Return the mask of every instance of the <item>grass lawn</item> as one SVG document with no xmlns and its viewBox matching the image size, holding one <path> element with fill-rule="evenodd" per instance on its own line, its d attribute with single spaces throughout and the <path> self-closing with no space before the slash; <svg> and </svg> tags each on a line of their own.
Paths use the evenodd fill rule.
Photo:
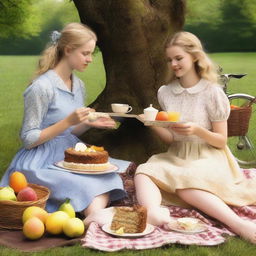
<svg viewBox="0 0 256 256">
<path fill-rule="evenodd" d="M 0 178 L 16 152 L 21 145 L 19 138 L 19 130 L 21 125 L 23 113 L 23 99 L 22 94 L 33 74 L 37 60 L 37 56 L 0 56 L 0 68 L 1 72 L 0 81 L 0 144 L 1 148 L 0 153 Z M 236 238 L 230 238 L 228 242 L 222 245 L 214 247 L 182 246 L 178 245 L 174 245 L 160 249 L 139 251 L 124 251 L 110 254 L 112 255 L 122 255 L 126 256 L 131 255 L 171 255 L 175 256 L 182 255 L 194 256 L 207 255 L 213 256 L 220 255 L 226 256 L 233 255 L 237 256 L 246 255 L 256 255 L 255 246 Z M 249 75 L 240 80 L 231 81 L 230 92 L 242 92 L 256 95 L 255 85 L 256 87 L 256 53 L 217 53 L 209 55 L 223 68 L 225 73 L 246 73 Z M 92 102 L 105 86 L 105 75 L 100 54 L 96 54 L 93 62 L 84 73 L 77 74 L 85 81 L 87 89 L 87 103 Z M 26 255 L 89 255 L 105 255 L 106 253 L 85 249 L 77 245 L 70 247 L 53 249 L 42 252 L 27 254 Z M 24 255 L 18 251 L 2 247 L 0 247 L 0 255 Z"/>
</svg>

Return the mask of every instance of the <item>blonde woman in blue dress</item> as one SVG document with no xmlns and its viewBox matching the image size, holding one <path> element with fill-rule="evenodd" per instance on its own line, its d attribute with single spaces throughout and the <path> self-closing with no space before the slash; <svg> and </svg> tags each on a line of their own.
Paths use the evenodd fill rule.
<svg viewBox="0 0 256 256">
<path fill-rule="evenodd" d="M 173 124 L 169 128 L 157 127 L 152 127 L 162 140 L 170 146 L 168 152 L 154 155 L 145 163 L 138 166 L 135 178 L 136 194 L 138 201 L 148 209 L 148 222 L 157 225 L 162 225 L 166 228 L 172 222 L 171 218 L 160 205 L 192 206 L 213 217 L 230 227 L 234 232 L 253 243 L 256 243 L 256 224 L 243 220 L 230 209 L 229 205 L 240 206 L 256 204 L 256 179 L 247 180 L 243 175 L 236 161 L 227 146 L 227 121 L 230 111 L 229 101 L 217 82 L 217 72 L 209 58 L 203 50 L 201 43 L 196 36 L 188 32 L 178 32 L 168 41 L 166 49 L 167 60 L 172 76 L 169 84 L 161 86 L 158 92 L 158 100 L 162 109 L 166 111 L 180 111 L 182 123 Z"/>
<path fill-rule="evenodd" d="M 74 70 L 82 72 L 92 61 L 92 55 L 95 48 L 97 38 L 95 34 L 91 29 L 84 25 L 79 23 L 70 23 L 60 33 L 56 31 L 52 34 L 52 43 L 44 52 L 40 59 L 36 77 L 25 91 L 24 96 L 24 116 L 21 137 L 24 147 L 20 149 L 2 178 L 0 186 L 4 186 L 8 185 L 9 175 L 14 171 L 20 171 L 25 174 L 29 182 L 46 186 L 51 189 L 51 194 L 46 206 L 48 211 L 52 212 L 58 209 L 59 205 L 64 202 L 65 198 L 70 198 L 72 204 L 77 212 L 84 211 L 85 216 L 89 216 L 108 205 L 110 201 L 116 200 L 125 196 L 125 192 L 123 188 L 123 184 L 117 173 L 111 173 L 99 175 L 84 175 L 71 173 L 60 170 L 53 164 L 64 159 L 64 150 L 70 147 L 74 147 L 80 140 L 76 137 L 80 135 L 91 127 L 102 128 L 111 128 L 115 127 L 115 122 L 110 118 L 101 118 L 93 122 L 88 122 L 88 113 L 94 110 L 84 106 L 85 87 L 82 81 L 72 73 Z M 110 158 L 110 162 L 119 166 L 119 168 L 125 170 L 130 162 Z"/>
</svg>

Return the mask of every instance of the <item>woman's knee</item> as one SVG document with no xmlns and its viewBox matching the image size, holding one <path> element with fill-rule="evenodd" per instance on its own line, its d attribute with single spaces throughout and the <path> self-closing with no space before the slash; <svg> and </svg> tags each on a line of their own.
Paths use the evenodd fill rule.
<svg viewBox="0 0 256 256">
<path fill-rule="evenodd" d="M 191 194 L 191 192 L 195 189 L 176 189 L 176 194 L 180 197 L 182 198 L 187 196 L 187 195 Z"/>
</svg>

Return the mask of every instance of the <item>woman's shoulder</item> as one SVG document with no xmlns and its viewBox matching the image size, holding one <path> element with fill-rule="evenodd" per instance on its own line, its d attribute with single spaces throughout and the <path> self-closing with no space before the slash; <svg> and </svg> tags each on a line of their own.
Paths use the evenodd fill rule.
<svg viewBox="0 0 256 256">
<path fill-rule="evenodd" d="M 39 93 L 43 94 L 45 93 L 49 94 L 53 93 L 53 82 L 50 78 L 48 72 L 45 73 L 35 78 L 29 85 L 26 89 L 24 93 L 24 95 L 25 95 L 31 92 L 35 93 Z"/>
<path fill-rule="evenodd" d="M 221 85 L 216 82 L 212 82 L 208 80 L 204 80 L 206 86 L 205 90 L 207 93 L 208 94 L 212 96 L 218 95 L 222 95 L 224 96 L 225 94 Z"/>
<path fill-rule="evenodd" d="M 161 85 L 159 89 L 158 88 L 158 93 L 161 93 L 159 94 L 164 93 L 172 90 L 170 89 L 177 84 L 177 81 L 173 81 L 167 84 Z"/>
</svg>

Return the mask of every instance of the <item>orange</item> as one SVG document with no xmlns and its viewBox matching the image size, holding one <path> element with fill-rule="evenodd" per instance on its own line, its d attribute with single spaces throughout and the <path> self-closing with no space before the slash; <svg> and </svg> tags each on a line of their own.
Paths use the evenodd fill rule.
<svg viewBox="0 0 256 256">
<path fill-rule="evenodd" d="M 9 178 L 9 186 L 17 193 L 24 188 L 28 186 L 28 183 L 26 178 L 24 174 L 20 172 L 16 171 L 12 173 Z"/>
<path fill-rule="evenodd" d="M 175 112 L 171 111 L 169 112 L 168 113 L 168 121 L 176 122 L 179 121 L 180 117 L 180 113 L 179 112 Z"/>
<path fill-rule="evenodd" d="M 92 144 L 91 149 L 97 150 L 95 151 L 100 151 L 100 152 L 104 151 L 104 147 L 101 147 L 93 145 Z"/>
<path fill-rule="evenodd" d="M 163 111 L 161 111 L 157 113 L 155 120 L 160 121 L 167 121 L 168 120 L 168 116 L 167 112 Z"/>
<path fill-rule="evenodd" d="M 233 109 L 239 109 L 241 107 L 234 105 L 230 105 L 230 108 Z"/>
</svg>

